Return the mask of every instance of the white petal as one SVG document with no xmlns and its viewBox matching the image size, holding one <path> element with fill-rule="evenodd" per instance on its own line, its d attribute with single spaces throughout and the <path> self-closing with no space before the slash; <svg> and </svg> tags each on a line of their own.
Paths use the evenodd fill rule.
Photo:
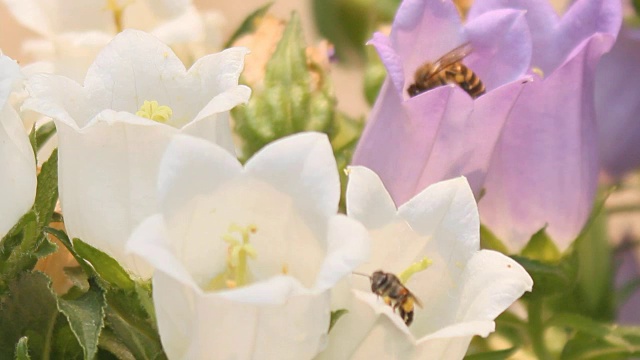
<svg viewBox="0 0 640 360">
<path fill-rule="evenodd" d="M 487 250 L 481 250 L 471 258 L 460 281 L 462 282 L 457 318 L 462 321 L 493 320 L 511 305 L 527 291 L 531 291 L 534 282 L 520 264 L 510 258 L 498 252 Z"/>
<path fill-rule="evenodd" d="M 327 252 L 326 257 L 319 274 L 315 287 L 315 291 L 323 291 L 332 287 L 341 279 L 352 272 L 355 268 L 361 264 L 369 258 L 370 248 L 370 242 L 369 235 L 365 228 L 361 224 L 354 220 L 341 215 L 332 217 L 329 223 Z"/>
<path fill-rule="evenodd" d="M 108 253 L 132 271 L 142 276 L 150 274 L 148 267 L 142 267 L 125 254 L 125 244 L 130 234 L 140 222 L 157 211 L 158 207 L 156 180 L 161 157 L 171 137 L 177 130 L 171 127 L 137 117 L 129 113 L 104 111 L 95 118 L 86 128 L 79 130 L 73 128 L 60 121 L 56 121 L 59 141 L 59 184 L 61 204 L 65 215 L 65 224 L 70 236 L 80 238 L 84 241 Z"/>
<path fill-rule="evenodd" d="M 238 160 L 222 148 L 211 142 L 187 135 L 176 135 L 172 139 L 162 160 L 158 177 L 159 196 L 164 214 L 169 215 L 181 208 L 192 199 L 199 195 L 212 193 L 223 184 L 240 175 L 242 167 Z"/>
<path fill-rule="evenodd" d="M 349 168 L 349 179 L 346 192 L 346 198 L 347 214 L 364 224 L 368 229 L 372 229 L 383 226 L 387 223 L 395 218 L 397 210 L 395 205 L 392 199 L 378 175 L 368 168 L 360 166 L 353 166 Z"/>
<path fill-rule="evenodd" d="M 275 188 L 291 196 L 295 200 L 296 208 L 306 210 L 305 216 L 326 218 L 337 213 L 340 190 L 340 185 L 337 167 L 330 143 L 325 134 L 313 133 L 301 133 L 284 138 L 269 144 L 250 159 L 245 166 L 247 173 L 270 184 Z M 310 224 L 318 221 L 309 221 Z"/>
<path fill-rule="evenodd" d="M 26 84 L 26 88 L 30 95 L 25 101 L 23 105 L 23 109 L 32 110 L 60 121 L 67 125 L 77 129 L 85 126 L 101 109 L 91 104 L 81 85 L 68 78 L 61 76 L 49 74 L 35 74 L 29 78 Z"/>
<path fill-rule="evenodd" d="M 153 36 L 137 30 L 125 30 L 116 36 L 98 55 L 94 62 L 88 70 L 84 85 L 89 97 L 92 102 L 96 102 L 101 109 L 109 109 L 134 113 L 138 110 L 145 100 L 155 100 L 161 105 L 166 105 L 172 107 L 183 97 L 188 86 L 184 81 L 180 81 L 186 74 L 186 68 L 169 47 Z M 174 110 L 173 118 L 185 117 L 177 106 Z"/>
<path fill-rule="evenodd" d="M 0 221 L 0 239 L 4 236 L 13 226 L 31 207 L 35 198 L 36 186 L 36 167 L 34 154 L 20 118 L 11 105 L 6 101 L 13 82 L 5 78 L 3 73 L 0 78 L 0 101 L 6 100 L 0 103 L 0 162 L 3 168 L 0 174 Z M 6 72 L 6 57 L 0 57 L 0 71 Z"/>
<path fill-rule="evenodd" d="M 191 276 L 179 260 L 173 253 L 168 235 L 162 215 L 157 214 L 149 217 L 142 221 L 129 238 L 126 247 L 126 252 L 134 254 L 145 260 L 155 269 L 157 269 L 186 285 L 196 286 Z"/>
<path fill-rule="evenodd" d="M 479 248 L 479 217 L 475 200 L 467 181 L 463 176 L 455 179 L 439 182 L 428 187 L 399 208 L 398 212 L 411 226 L 420 235 L 433 237 L 434 241 L 438 243 L 438 249 L 443 254 L 449 254 L 444 256 L 452 262 L 465 263 Z"/>
<path fill-rule="evenodd" d="M 184 285 L 158 271 L 154 277 L 154 299 L 159 329 L 164 348 L 169 358 L 210 359 L 251 359 L 255 358 L 300 359 L 310 358 L 317 354 L 324 343 L 329 320 L 329 300 L 328 293 L 316 295 L 295 295 L 288 297 L 287 303 L 278 305 L 258 303 L 250 298 L 229 300 L 222 296 L 214 293 L 203 294 L 195 289 Z M 269 292 L 278 292 L 279 283 L 288 281 L 285 276 L 266 283 L 262 290 L 267 296 Z"/>
</svg>

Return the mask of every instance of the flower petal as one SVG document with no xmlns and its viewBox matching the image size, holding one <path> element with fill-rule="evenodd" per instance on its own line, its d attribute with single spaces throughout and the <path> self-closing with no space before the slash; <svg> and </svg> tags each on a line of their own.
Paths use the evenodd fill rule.
<svg viewBox="0 0 640 360">
<path fill-rule="evenodd" d="M 36 165 L 33 151 L 27 135 L 24 130 L 21 119 L 13 108 L 9 101 L 9 96 L 16 87 L 16 84 L 21 83 L 22 77 L 18 64 L 10 58 L 0 55 L 0 159 L 3 169 L 0 173 L 0 197 L 2 201 L 0 205 L 0 240 L 31 207 L 35 198 L 36 186 Z"/>
<path fill-rule="evenodd" d="M 351 217 L 359 221 L 369 229 L 373 229 L 383 226 L 387 223 L 395 218 L 397 210 L 393 201 L 377 174 L 365 167 L 361 166 L 353 166 L 348 168 L 349 174 L 348 183 L 346 193 L 346 200 L 347 214 Z"/>
<path fill-rule="evenodd" d="M 413 80 L 415 70 L 427 60 L 434 61 L 465 41 L 464 32 L 458 11 L 452 1 L 430 0 L 404 0 L 398 8 L 393 24 L 391 35 L 391 42 L 404 66 L 404 77 L 406 81 Z"/>
<path fill-rule="evenodd" d="M 518 10 L 504 9 L 485 13 L 471 20 L 464 26 L 469 40 L 474 45 L 474 50 L 465 60 L 465 64 L 471 68 L 482 80 L 488 92 L 500 86 L 520 79 L 528 70 L 531 58 L 531 40 L 525 17 L 525 12 Z"/>
<path fill-rule="evenodd" d="M 140 222 L 157 211 L 156 178 L 162 154 L 171 137 L 177 130 L 168 126 L 151 121 L 146 121 L 128 113 L 108 111 L 102 111 L 88 127 L 80 131 L 56 119 L 56 123 L 59 140 L 59 183 L 61 204 L 65 215 L 65 225 L 71 237 L 76 237 L 106 252 L 134 272 L 142 276 L 150 275 L 149 268 L 145 266 L 140 267 L 130 256 L 125 255 L 125 244 L 130 234 Z"/>
<path fill-rule="evenodd" d="M 297 209 L 305 209 L 309 211 L 308 216 L 318 216 L 326 218 L 337 212 L 340 193 L 340 185 L 336 162 L 330 145 L 326 135 L 318 133 L 303 133 L 286 137 L 274 142 L 257 153 L 246 163 L 245 168 L 246 172 L 255 178 L 266 182 L 285 194 L 290 194 L 295 203 Z M 281 160 L 287 158 L 286 162 Z"/>
<path fill-rule="evenodd" d="M 579 232 L 588 217 L 596 191 L 598 167 L 597 158 L 595 116 L 591 97 L 593 93 L 594 67 L 602 53 L 610 47 L 614 39 L 608 36 L 594 35 L 573 58 L 542 81 L 535 81 L 527 85 L 511 113 L 495 151 L 485 183 L 486 195 L 479 204 L 484 223 L 490 227 L 499 238 L 512 245 L 515 250 L 523 246 L 534 233 L 546 225 L 550 235 L 562 249 L 566 248 Z"/>
<path fill-rule="evenodd" d="M 443 257 L 453 264 L 466 263 L 471 256 L 479 250 L 479 217 L 475 199 L 467 181 L 463 176 L 452 180 L 439 182 L 428 187 L 398 209 L 399 215 L 406 220 L 414 231 L 423 236 L 430 237 L 438 244 L 439 252 L 443 253 Z"/>
<path fill-rule="evenodd" d="M 323 344 L 329 321 L 329 310 L 328 293 L 313 295 L 304 294 L 289 297 L 285 304 L 255 304 L 251 297 L 243 296 L 244 302 L 234 296 L 233 301 L 217 294 L 203 294 L 196 290 L 177 281 L 161 272 L 157 272 L 153 281 L 154 299 L 159 329 L 164 348 L 169 358 L 207 359 L 216 358 L 237 358 L 241 359 L 259 357 L 285 359 L 296 359 L 311 358 L 318 353 Z M 262 291 L 265 295 L 275 292 L 290 292 L 291 286 L 285 285 L 293 279 L 286 277 L 277 277 L 264 284 Z"/>
<path fill-rule="evenodd" d="M 619 32 L 621 21 L 621 3 L 617 1 L 597 0 L 579 0 L 574 3 L 560 20 L 548 1 L 544 0 L 480 0 L 475 2 L 469 15 L 470 20 L 486 11 L 508 8 L 525 10 L 527 19 L 533 41 L 533 52 L 532 65 L 540 68 L 545 73 L 550 73 L 560 66 L 574 50 L 578 46 L 594 34 L 608 34 L 614 37 Z"/>
<path fill-rule="evenodd" d="M 637 115 L 640 111 L 640 92 L 637 86 L 640 81 L 640 69 L 637 65 L 640 61 L 640 35 L 637 31 L 623 29 L 620 33 L 615 44 L 609 53 L 604 55 L 598 65 L 596 75 L 595 96 L 596 118 L 598 125 L 601 163 L 607 173 L 613 177 L 620 177 L 626 173 L 640 166 L 640 124 L 637 120 Z"/>
<path fill-rule="evenodd" d="M 369 258 L 370 250 L 370 241 L 368 232 L 361 224 L 354 220 L 342 215 L 331 217 L 329 224 L 328 235 L 327 253 L 318 277 L 315 287 L 315 291 L 323 291 L 332 288 L 341 279 L 348 275 L 358 266 Z"/>
</svg>

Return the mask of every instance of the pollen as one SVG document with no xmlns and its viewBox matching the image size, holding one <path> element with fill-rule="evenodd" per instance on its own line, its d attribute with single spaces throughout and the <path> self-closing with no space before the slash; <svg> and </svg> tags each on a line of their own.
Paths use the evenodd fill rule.
<svg viewBox="0 0 640 360">
<path fill-rule="evenodd" d="M 161 105 L 155 100 L 151 101 L 145 100 L 143 104 L 140 108 L 135 115 L 146 118 L 162 123 L 166 123 L 170 119 L 173 114 L 172 110 L 169 106 Z"/>
<path fill-rule="evenodd" d="M 540 78 L 544 78 L 544 72 L 541 68 L 533 66 L 531 70 L 534 74 L 538 75 Z"/>
<path fill-rule="evenodd" d="M 398 277 L 403 284 L 406 284 L 410 277 L 419 272 L 426 270 L 433 262 L 430 258 L 424 257 L 424 258 L 412 264 L 406 269 L 401 273 L 400 273 Z"/>
</svg>

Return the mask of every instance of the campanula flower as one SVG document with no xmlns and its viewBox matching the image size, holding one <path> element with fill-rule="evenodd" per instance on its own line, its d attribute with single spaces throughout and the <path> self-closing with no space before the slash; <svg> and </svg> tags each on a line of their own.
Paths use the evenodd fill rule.
<svg viewBox="0 0 640 360">
<path fill-rule="evenodd" d="M 108 253 L 136 273 L 148 276 L 147 268 L 124 254 L 124 245 L 131 232 L 139 222 L 157 210 L 156 182 L 159 162 L 171 137 L 178 133 L 192 134 L 219 144 L 230 152 L 234 151 L 229 122 L 229 109 L 248 100 L 250 89 L 237 83 L 247 49 L 234 48 L 199 59 L 188 71 L 170 48 L 151 35 L 135 30 L 126 30 L 118 35 L 98 56 L 90 68 L 82 85 L 62 76 L 41 74 L 30 77 L 27 87 L 31 96 L 23 107 L 53 118 L 56 123 L 59 140 L 59 187 L 66 228 L 72 237 L 77 237 Z"/>
<path fill-rule="evenodd" d="M 494 319 L 524 293 L 532 289 L 532 279 L 520 265 L 505 255 L 479 247 L 479 217 L 475 199 L 465 178 L 461 177 L 433 184 L 396 209 L 394 202 L 375 173 L 365 167 L 351 167 L 347 192 L 347 215 L 363 223 L 371 236 L 371 258 L 357 269 L 359 273 L 370 274 L 379 270 L 396 274 L 405 281 L 404 285 L 423 305 L 414 304 L 414 318 L 409 327 L 381 298 L 371 292 L 370 279 L 354 274 L 334 290 L 334 308 L 349 310 L 337 322 L 331 332 L 328 346 L 321 359 L 463 359 L 473 335 L 486 336 L 495 329 Z"/>
<path fill-rule="evenodd" d="M 490 169 L 484 184 L 486 194 L 479 204 L 483 222 L 502 239 L 516 249 L 524 245 L 533 233 L 544 227 L 560 248 L 565 249 L 581 230 L 591 210 L 597 186 L 599 164 L 598 159 L 597 131 L 593 98 L 596 67 L 600 58 L 613 45 L 621 23 L 621 6 L 619 1 L 597 0 L 577 0 L 560 19 L 546 0 L 520 0 L 516 1 L 480 0 L 474 4 L 469 15 L 470 19 L 478 18 L 499 9 L 519 9 L 524 10 L 533 41 L 531 64 L 534 79 L 525 89 L 510 113 L 492 157 Z"/>
<path fill-rule="evenodd" d="M 330 289 L 369 256 L 368 234 L 360 223 L 337 213 L 340 187 L 336 164 L 327 136 L 316 133 L 302 133 L 273 142 L 254 155 L 243 167 L 237 159 L 219 146 L 193 137 L 177 135 L 170 145 L 160 167 L 159 188 L 160 213 L 147 218 L 134 233 L 128 248 L 148 260 L 156 269 L 153 276 L 153 296 L 160 335 L 168 358 L 176 359 L 310 359 L 325 347 L 330 317 Z"/>
</svg>

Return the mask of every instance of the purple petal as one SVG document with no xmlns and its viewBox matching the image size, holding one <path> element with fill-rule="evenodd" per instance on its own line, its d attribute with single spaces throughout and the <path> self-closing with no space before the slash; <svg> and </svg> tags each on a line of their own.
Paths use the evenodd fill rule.
<svg viewBox="0 0 640 360">
<path fill-rule="evenodd" d="M 402 93 L 403 91 L 405 81 L 403 65 L 401 60 L 392 45 L 389 37 L 381 33 L 376 32 L 368 43 L 375 47 L 381 60 L 386 68 L 389 76 L 398 93 Z"/>
<path fill-rule="evenodd" d="M 408 81 L 413 79 L 415 70 L 426 61 L 433 61 L 466 41 L 458 12 L 452 2 L 437 0 L 404 0 L 398 10 L 392 28 L 390 39 L 393 47 L 404 65 L 404 78 Z"/>
<path fill-rule="evenodd" d="M 533 49 L 532 66 L 538 67 L 548 74 L 561 65 L 580 43 L 591 37 L 595 33 L 609 34 L 614 36 L 619 32 L 621 21 L 621 5 L 619 1 L 601 0 L 577 0 L 560 20 L 547 0 L 479 0 L 474 3 L 468 18 L 472 19 L 488 11 L 508 8 L 525 10 L 527 21 L 533 38 Z"/>
<path fill-rule="evenodd" d="M 483 220 L 497 235 L 508 243 L 522 246 L 534 232 L 546 225 L 550 235 L 563 250 L 578 234 L 589 214 L 596 191 L 598 167 L 596 141 L 595 111 L 591 100 L 594 89 L 594 68 L 601 55 L 610 48 L 614 40 L 612 36 L 594 35 L 575 56 L 542 81 L 535 81 L 529 84 L 516 104 L 504 129 L 485 182 L 486 195 L 479 204 Z"/>
<path fill-rule="evenodd" d="M 474 52 L 465 59 L 465 64 L 471 68 L 482 80 L 488 91 L 510 82 L 514 81 L 528 71 L 531 55 L 531 45 L 530 36 L 525 17 L 525 12 L 518 10 L 504 9 L 483 14 L 468 22 L 465 27 L 469 40 L 474 46 Z"/>
<path fill-rule="evenodd" d="M 602 167 L 611 177 L 620 177 L 627 172 L 640 166 L 640 122 L 637 117 L 640 112 L 640 66 L 640 33 L 624 29 L 620 33 L 614 46 L 611 51 L 603 57 L 597 68 L 595 97 L 596 117 L 599 129 L 600 153 Z"/>
</svg>

